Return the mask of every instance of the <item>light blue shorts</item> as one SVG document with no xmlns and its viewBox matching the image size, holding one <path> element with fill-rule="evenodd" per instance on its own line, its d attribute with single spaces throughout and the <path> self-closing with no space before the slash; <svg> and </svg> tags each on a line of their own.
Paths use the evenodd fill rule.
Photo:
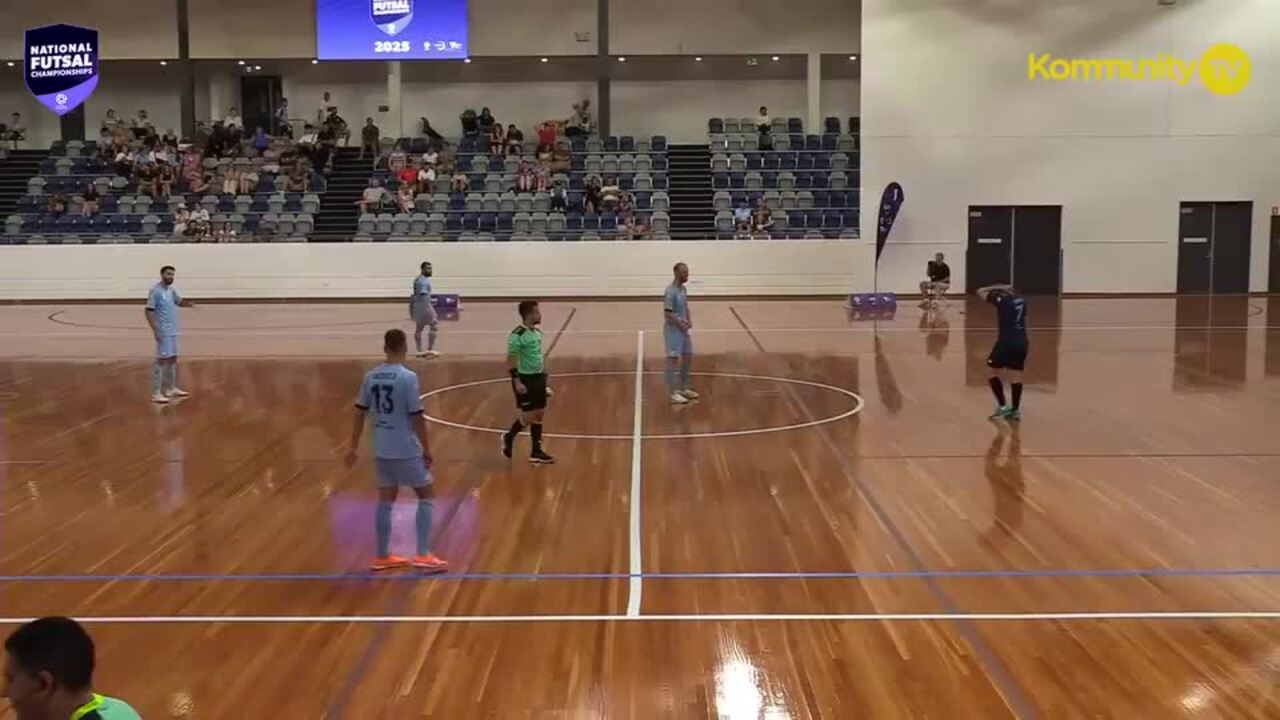
<svg viewBox="0 0 1280 720">
<path fill-rule="evenodd" d="M 435 309 L 427 299 L 415 299 L 411 305 L 411 316 L 417 326 L 432 326 L 437 324 L 437 313 Z"/>
<path fill-rule="evenodd" d="M 166 359 L 178 357 L 178 337 L 175 335 L 161 335 L 156 342 L 156 359 Z"/>
<path fill-rule="evenodd" d="M 433 482 L 433 477 L 425 465 L 424 459 L 420 456 L 413 458 L 395 459 L 383 458 L 375 458 L 375 465 L 378 487 L 382 488 L 404 486 L 417 488 L 429 485 Z"/>
<path fill-rule="evenodd" d="M 673 326 L 669 325 L 664 328 L 664 336 L 666 355 L 671 358 L 693 355 L 693 342 L 690 334 Z"/>
</svg>

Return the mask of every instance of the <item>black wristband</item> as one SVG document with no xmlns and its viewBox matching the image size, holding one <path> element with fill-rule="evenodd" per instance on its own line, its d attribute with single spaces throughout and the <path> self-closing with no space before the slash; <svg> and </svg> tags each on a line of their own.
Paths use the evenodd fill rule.
<svg viewBox="0 0 1280 720">
<path fill-rule="evenodd" d="M 518 377 L 518 370 L 514 368 L 510 368 L 509 371 L 510 376 L 514 379 Z"/>
</svg>

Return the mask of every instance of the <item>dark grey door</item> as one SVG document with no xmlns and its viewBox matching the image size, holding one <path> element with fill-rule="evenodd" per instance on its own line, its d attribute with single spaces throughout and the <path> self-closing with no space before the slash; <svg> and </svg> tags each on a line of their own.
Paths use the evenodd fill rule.
<svg viewBox="0 0 1280 720">
<path fill-rule="evenodd" d="M 1013 209 L 1013 265 L 1012 280 L 1018 291 L 1026 295 L 1059 295 L 1061 290 L 1061 230 L 1062 206 L 1018 206 Z"/>
<path fill-rule="evenodd" d="M 1214 223 L 1212 247 L 1212 291 L 1216 294 L 1246 294 L 1249 288 L 1252 202 L 1222 202 L 1214 204 Z"/>
<path fill-rule="evenodd" d="M 1212 292 L 1212 272 L 1211 268 L 1213 221 L 1213 203 L 1183 202 L 1180 209 L 1177 290 L 1178 294 L 1198 294 Z"/>
<path fill-rule="evenodd" d="M 1280 216 L 1272 215 L 1271 220 L 1269 250 L 1269 263 L 1270 261 L 1268 292 L 1274 294 L 1280 294 Z"/>
<path fill-rule="evenodd" d="M 966 291 L 971 293 L 982 287 L 1012 282 L 1013 226 L 1013 208 L 1009 206 L 970 206 L 969 211 L 969 234 L 966 258 Z"/>
</svg>

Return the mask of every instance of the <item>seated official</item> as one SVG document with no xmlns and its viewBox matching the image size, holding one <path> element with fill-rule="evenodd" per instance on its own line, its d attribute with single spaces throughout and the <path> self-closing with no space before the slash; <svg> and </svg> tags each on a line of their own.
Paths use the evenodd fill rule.
<svg viewBox="0 0 1280 720">
<path fill-rule="evenodd" d="M 922 305 L 928 305 L 944 295 L 949 289 L 951 281 L 951 270 L 944 260 L 944 254 L 940 252 L 927 264 L 927 279 L 921 282 L 919 286 L 922 297 Z"/>
</svg>

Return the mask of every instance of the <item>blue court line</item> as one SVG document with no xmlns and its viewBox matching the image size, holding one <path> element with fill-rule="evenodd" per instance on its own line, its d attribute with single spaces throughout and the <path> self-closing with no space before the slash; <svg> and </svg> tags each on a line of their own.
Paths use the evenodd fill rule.
<svg viewBox="0 0 1280 720">
<path fill-rule="evenodd" d="M 645 580 L 877 580 L 912 579 L 1155 578 L 1280 577 L 1280 568 L 1206 568 L 1202 569 L 1156 568 L 1150 569 L 963 570 L 865 571 L 692 572 L 605 573 L 451 573 L 437 574 L 356 572 L 350 573 L 168 574 L 0 575 L 0 583 L 33 582 L 222 582 L 375 580 L 398 581 L 540 581 L 629 580 L 636 577 Z"/>
</svg>

